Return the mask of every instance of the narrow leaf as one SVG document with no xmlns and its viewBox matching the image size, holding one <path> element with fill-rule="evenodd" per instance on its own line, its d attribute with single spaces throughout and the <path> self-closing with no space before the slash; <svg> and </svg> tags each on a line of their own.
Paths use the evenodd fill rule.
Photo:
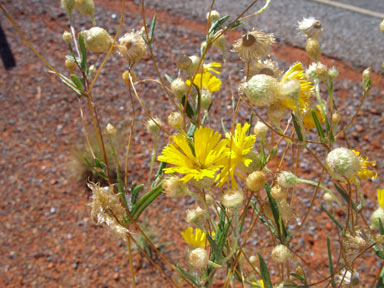
<svg viewBox="0 0 384 288">
<path fill-rule="evenodd" d="M 194 119 L 194 115 L 195 113 L 192 107 L 189 102 L 188 100 L 186 107 L 186 113 L 189 118 L 193 121 Z M 184 107 L 186 99 L 186 98 L 184 95 L 181 102 Z"/>
<path fill-rule="evenodd" d="M 378 281 L 375 287 L 376 288 L 384 288 L 384 267 L 381 271 Z"/>
<path fill-rule="evenodd" d="M 319 120 L 318 119 L 318 118 L 314 110 L 312 109 L 311 111 L 312 115 L 317 131 L 320 138 L 320 139 L 324 139 L 324 133 Z"/>
<path fill-rule="evenodd" d="M 380 218 L 379 219 L 379 230 L 381 235 L 384 235 L 384 230 L 382 222 Z"/>
<path fill-rule="evenodd" d="M 156 23 L 156 14 L 155 14 L 152 20 L 149 33 L 149 44 L 152 44 L 154 32 L 155 27 Z"/>
<path fill-rule="evenodd" d="M 139 184 L 141 185 L 138 185 L 134 188 L 132 189 L 131 200 L 131 205 L 134 206 L 135 206 L 136 203 L 139 195 L 142 190 L 143 190 L 144 186 L 144 184 Z"/>
<path fill-rule="evenodd" d="M 330 274 L 332 278 L 331 279 L 331 284 L 333 288 L 335 287 L 334 274 L 333 264 L 332 259 L 332 255 L 331 251 L 330 242 L 329 238 L 327 236 L 327 246 L 328 254 L 329 266 Z"/>
<path fill-rule="evenodd" d="M 200 287 L 199 280 L 197 277 L 184 270 L 184 269 L 177 265 L 174 267 L 187 279 L 193 283 L 196 287 Z"/>
<path fill-rule="evenodd" d="M 84 86 L 82 81 L 81 81 L 79 77 L 74 74 L 71 74 L 71 78 L 73 82 L 79 90 L 84 90 Z"/>
<path fill-rule="evenodd" d="M 297 120 L 296 116 L 292 113 L 291 113 L 294 126 L 295 130 L 299 140 L 302 141 L 303 141 L 303 137 L 302 132 L 298 123 Z"/>
<path fill-rule="evenodd" d="M 344 190 L 343 188 L 339 186 L 335 181 L 334 184 L 334 185 L 336 189 L 340 194 L 345 201 L 349 204 L 350 199 L 348 195 Z M 356 207 L 355 202 L 354 204 L 352 200 L 352 208 L 353 208 L 355 212 L 359 213 L 360 212 L 358 208 Z"/>
<path fill-rule="evenodd" d="M 227 133 L 227 130 L 225 126 L 223 118 L 221 118 L 221 123 L 224 134 Z"/>
<path fill-rule="evenodd" d="M 172 77 L 167 74 L 165 74 L 165 77 L 170 84 L 173 82 L 173 79 L 171 78 Z"/>
<path fill-rule="evenodd" d="M 229 25 L 228 28 L 228 29 L 232 30 L 238 27 L 239 26 L 244 24 L 244 22 L 240 21 L 235 21 L 235 22 Z"/>
<path fill-rule="evenodd" d="M 132 211 L 132 216 L 134 220 L 137 220 L 138 218 L 145 209 L 162 193 L 163 189 L 161 185 L 158 185 L 158 186 L 152 189 L 148 192 L 143 195 L 133 208 Z"/>
<path fill-rule="evenodd" d="M 80 64 L 82 72 L 84 72 L 87 76 L 88 74 L 87 55 L 87 54 L 83 37 L 81 33 L 79 33 L 79 43 L 81 54 L 81 64 Z"/>
<path fill-rule="evenodd" d="M 251 130 L 253 119 L 253 110 L 250 115 L 249 120 L 248 122 L 250 126 L 247 132 L 247 136 L 249 136 L 251 134 Z"/>
<path fill-rule="evenodd" d="M 279 236 L 279 240 L 283 243 L 287 235 L 284 225 L 281 225 L 282 221 L 280 221 L 281 217 L 279 213 L 278 205 L 277 204 L 275 200 L 271 195 L 270 190 L 271 192 L 271 189 L 268 183 L 266 183 L 265 186 L 267 194 L 271 207 L 271 208 L 274 218 L 275 223 L 278 231 L 277 231 Z M 281 232 L 283 232 L 283 235 L 281 235 Z"/>
<path fill-rule="evenodd" d="M 323 204 L 321 206 L 322 209 L 330 218 L 342 232 L 343 228 L 341 224 L 335 219 L 331 213 L 327 210 Z"/>
<path fill-rule="evenodd" d="M 260 272 L 263 279 L 264 285 L 265 288 L 273 288 L 272 282 L 270 276 L 267 266 L 263 258 L 259 252 L 258 255 L 260 267 Z"/>
<path fill-rule="evenodd" d="M 214 259 L 213 261 L 217 263 L 221 264 L 221 261 L 223 258 L 222 250 L 220 248 L 212 238 L 209 234 L 206 234 L 206 236 L 210 244 L 211 250 L 213 253 Z"/>
<path fill-rule="evenodd" d="M 225 16 L 219 19 L 214 23 L 212 25 L 210 29 L 209 30 L 209 35 L 212 36 L 217 32 L 224 22 L 226 22 L 230 16 Z"/>
</svg>

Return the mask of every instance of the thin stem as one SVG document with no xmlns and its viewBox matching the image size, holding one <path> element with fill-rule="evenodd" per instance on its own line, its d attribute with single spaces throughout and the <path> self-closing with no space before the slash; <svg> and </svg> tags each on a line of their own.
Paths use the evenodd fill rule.
<svg viewBox="0 0 384 288">
<path fill-rule="evenodd" d="M 131 245 L 131 237 L 127 237 L 128 239 L 128 245 L 129 261 L 129 265 L 131 270 L 132 278 L 132 287 L 135 288 L 137 288 L 136 287 L 135 270 L 133 265 L 133 261 Z"/>
</svg>

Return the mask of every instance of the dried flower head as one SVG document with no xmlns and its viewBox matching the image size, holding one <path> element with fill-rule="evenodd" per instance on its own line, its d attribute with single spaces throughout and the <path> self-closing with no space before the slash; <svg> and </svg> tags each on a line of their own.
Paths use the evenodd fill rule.
<svg viewBox="0 0 384 288">
<path fill-rule="evenodd" d="M 207 212 L 198 206 L 194 209 L 188 209 L 186 212 L 186 222 L 188 223 L 195 224 L 197 225 L 201 223 L 201 221 L 205 219 L 207 214 Z"/>
<path fill-rule="evenodd" d="M 289 249 L 285 246 L 281 244 L 275 246 L 272 252 L 272 259 L 278 263 L 286 263 L 289 259 L 291 257 L 291 253 Z"/>
<path fill-rule="evenodd" d="M 246 184 L 248 188 L 252 191 L 258 191 L 264 188 L 266 182 L 266 178 L 265 174 L 261 171 L 256 171 L 252 173 L 246 178 Z"/>
<path fill-rule="evenodd" d="M 250 102 L 255 106 L 266 106 L 274 103 L 277 99 L 278 90 L 279 82 L 274 78 L 270 76 L 262 74 L 254 76 L 247 82 L 240 87 L 240 90 L 244 91 Z"/>
<path fill-rule="evenodd" d="M 204 248 L 197 248 L 189 252 L 188 257 L 188 262 L 192 267 L 196 269 L 200 269 L 204 268 L 208 264 L 209 256 L 207 252 Z"/>
<path fill-rule="evenodd" d="M 162 186 L 166 195 L 171 198 L 179 197 L 185 195 L 188 191 L 188 189 L 186 185 L 176 176 L 171 176 L 173 177 L 166 178 L 163 183 Z"/>
<path fill-rule="evenodd" d="M 284 199 L 285 200 L 287 199 L 288 195 L 288 189 L 283 188 L 278 185 L 276 185 L 271 188 L 271 195 L 275 200 L 280 201 Z"/>
<path fill-rule="evenodd" d="M 82 15 L 85 15 L 91 17 L 93 25 L 96 25 L 94 17 L 94 13 L 95 5 L 93 0 L 75 0 L 75 6 L 74 8 L 79 11 Z"/>
<path fill-rule="evenodd" d="M 169 114 L 168 119 L 168 124 L 172 127 L 178 129 L 180 129 L 182 127 L 183 121 L 183 117 L 181 113 L 179 112 L 173 112 Z"/>
<path fill-rule="evenodd" d="M 222 203 L 226 208 L 231 209 L 235 209 L 240 208 L 244 199 L 244 193 L 239 189 L 231 189 L 233 190 L 228 190 L 223 194 L 222 199 Z"/>
<path fill-rule="evenodd" d="M 67 31 L 64 31 L 62 37 L 62 38 L 67 45 L 70 45 L 71 43 L 73 38 L 71 33 Z"/>
<path fill-rule="evenodd" d="M 341 243 L 342 248 L 341 249 L 343 259 L 344 263 L 347 267 L 352 268 L 354 262 L 358 256 L 360 256 L 369 245 L 369 242 L 367 236 L 368 232 L 361 229 L 357 228 L 354 233 L 347 231 L 344 234 Z"/>
<path fill-rule="evenodd" d="M 321 22 L 312 17 L 308 18 L 305 18 L 301 21 L 298 24 L 298 29 L 305 34 L 308 38 L 317 39 L 321 36 L 323 28 L 322 30 L 322 27 Z"/>
<path fill-rule="evenodd" d="M 354 270 L 351 271 L 345 268 L 343 268 L 335 277 L 336 283 L 339 285 L 343 285 L 343 287 L 355 288 L 359 288 L 360 286 L 360 278 L 359 273 Z"/>
<path fill-rule="evenodd" d="M 97 53 L 107 53 L 113 44 L 113 39 L 110 35 L 105 29 L 98 27 L 94 27 L 90 29 L 82 32 L 81 32 L 83 36 L 86 48 L 92 52 Z"/>
<path fill-rule="evenodd" d="M 93 192 L 91 205 L 92 209 L 91 213 L 91 217 L 94 221 L 97 224 L 106 226 L 113 234 L 126 241 L 127 239 L 127 233 L 129 233 L 128 229 L 122 226 L 121 224 L 123 221 L 125 214 L 125 210 L 121 204 L 119 196 L 115 194 L 112 187 L 100 187 L 99 184 L 89 183 L 88 186 Z"/>
<path fill-rule="evenodd" d="M 326 160 L 326 166 L 329 173 L 332 177 L 338 180 L 346 180 L 355 177 L 360 169 L 360 164 L 359 159 L 352 150 L 345 148 L 341 147 L 335 149 L 328 153 Z"/>
<path fill-rule="evenodd" d="M 106 127 L 106 132 L 107 134 L 112 136 L 116 134 L 116 128 L 110 123 L 108 123 Z"/>
<path fill-rule="evenodd" d="M 273 35 L 258 31 L 254 30 L 242 36 L 242 38 L 236 41 L 233 46 L 234 48 L 234 52 L 238 53 L 241 59 L 246 62 L 250 62 L 251 60 L 256 61 L 265 56 L 270 52 L 271 45 L 275 43 L 275 39 Z"/>
<path fill-rule="evenodd" d="M 160 128 L 162 125 L 162 124 L 161 120 L 157 118 L 152 118 L 154 119 L 149 119 L 146 124 L 146 129 L 151 133 L 154 135 L 156 135 L 160 132 Z"/>
<path fill-rule="evenodd" d="M 291 172 L 287 171 L 284 171 L 280 172 L 277 178 L 277 184 L 283 188 L 292 188 L 297 182 L 298 184 L 298 178 Z"/>
<path fill-rule="evenodd" d="M 126 33 L 123 37 L 119 38 L 119 44 L 121 44 L 117 46 L 118 51 L 122 56 L 126 58 L 129 64 L 132 65 L 136 63 L 146 55 L 146 45 L 141 33 L 137 32 L 132 32 L 130 33 Z"/>
<path fill-rule="evenodd" d="M 259 60 L 251 63 L 248 69 L 248 65 L 246 63 L 244 71 L 247 72 L 248 76 L 251 77 L 255 75 L 262 74 L 270 76 L 276 78 L 276 79 L 280 77 L 281 73 L 281 71 L 278 67 L 278 63 L 275 61 L 270 60 L 272 59 L 268 59 L 264 60 Z"/>
</svg>

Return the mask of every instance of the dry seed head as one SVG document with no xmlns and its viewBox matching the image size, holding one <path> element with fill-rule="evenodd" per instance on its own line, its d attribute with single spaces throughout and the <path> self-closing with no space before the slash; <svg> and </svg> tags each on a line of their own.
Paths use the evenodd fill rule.
<svg viewBox="0 0 384 288">
<path fill-rule="evenodd" d="M 107 134 L 112 136 L 115 135 L 116 135 L 116 128 L 110 123 L 108 123 L 106 127 L 106 132 Z"/>
<path fill-rule="evenodd" d="M 305 18 L 301 21 L 298 24 L 298 29 L 304 33 L 308 38 L 317 39 L 321 36 L 322 32 L 322 26 L 320 21 L 315 19 L 312 17 L 308 18 Z"/>
<path fill-rule="evenodd" d="M 263 189 L 265 185 L 266 181 L 266 177 L 264 173 L 261 171 L 256 171 L 252 173 L 246 178 L 246 184 L 248 188 L 252 191 L 259 191 Z"/>
<path fill-rule="evenodd" d="M 69 73 L 73 73 L 73 72 L 76 68 L 77 66 L 75 62 L 69 59 L 66 59 L 65 62 L 65 67 L 71 72 Z"/>
<path fill-rule="evenodd" d="M 220 19 L 220 14 L 219 12 L 215 10 L 211 10 L 210 14 L 209 11 L 206 16 L 208 23 L 212 24 L 216 22 L 216 21 Z"/>
<path fill-rule="evenodd" d="M 276 125 L 280 123 L 281 120 L 285 117 L 287 109 L 283 106 L 277 103 L 276 103 L 269 106 L 267 112 L 268 117 L 271 121 L 273 123 Z"/>
<path fill-rule="evenodd" d="M 182 127 L 183 121 L 183 117 L 181 113 L 179 112 L 173 112 L 169 114 L 168 119 L 168 124 L 172 127 L 178 129 L 180 129 Z"/>
<path fill-rule="evenodd" d="M 187 71 L 192 64 L 192 60 L 188 57 L 184 55 L 180 56 L 179 56 L 176 63 L 176 66 L 181 70 Z"/>
<path fill-rule="evenodd" d="M 255 106 L 266 106 L 276 102 L 277 98 L 278 89 L 279 83 L 276 79 L 268 75 L 260 74 L 261 75 L 256 75 L 251 78 L 244 86 L 240 88 L 241 90 L 244 88 L 246 95 L 251 103 Z"/>
<path fill-rule="evenodd" d="M 197 248 L 189 252 L 188 258 L 188 262 L 192 267 L 196 269 L 200 269 L 204 268 L 208 264 L 209 256 L 207 252 L 204 248 Z"/>
<path fill-rule="evenodd" d="M 245 166 L 243 162 L 240 163 L 238 168 L 242 171 L 248 174 L 252 173 L 252 172 L 260 170 L 262 167 L 262 163 L 260 154 L 257 151 L 251 150 L 248 154 L 244 156 L 245 158 L 250 159 L 251 159 L 251 164 L 250 162 L 248 166 Z"/>
<path fill-rule="evenodd" d="M 333 201 L 334 203 L 334 199 L 332 195 L 333 194 L 331 194 L 327 192 L 323 195 L 323 200 L 330 205 L 332 205 Z"/>
<path fill-rule="evenodd" d="M 119 44 L 121 44 L 116 47 L 121 55 L 126 58 L 129 64 L 132 65 L 136 63 L 146 55 L 146 45 L 144 40 L 142 36 L 139 32 L 130 32 L 132 33 L 127 33 L 119 39 Z"/>
<path fill-rule="evenodd" d="M 275 39 L 273 34 L 268 34 L 258 31 L 254 30 L 244 35 L 234 43 L 233 47 L 235 52 L 239 54 L 239 56 L 242 60 L 246 62 L 250 62 L 251 60 L 256 61 L 265 56 L 270 52 L 271 45 L 275 43 Z"/>
<path fill-rule="evenodd" d="M 372 214 L 370 219 L 371 223 L 370 227 L 373 229 L 378 228 L 380 225 L 380 220 L 384 226 L 384 211 L 380 206 L 379 208 L 375 210 Z"/>
<path fill-rule="evenodd" d="M 244 199 L 244 195 L 242 191 L 238 189 L 231 189 L 233 190 L 228 190 L 223 194 L 222 199 L 222 203 L 226 208 L 231 209 L 235 209 L 240 208 Z"/>
<path fill-rule="evenodd" d="M 201 220 L 205 219 L 206 215 L 207 212 L 198 206 L 194 209 L 188 209 L 186 213 L 186 222 L 192 224 L 196 224 L 196 225 L 201 222 Z"/>
<path fill-rule="evenodd" d="M 341 147 L 335 149 L 328 153 L 326 160 L 326 166 L 329 173 L 332 177 L 338 180 L 345 181 L 343 180 L 349 179 L 357 175 L 360 168 L 360 164 L 359 159 L 354 152 L 346 148 Z"/>
<path fill-rule="evenodd" d="M 315 61 L 319 61 L 321 54 L 321 47 L 317 39 L 309 38 L 306 42 L 306 51 L 311 59 Z"/>
<path fill-rule="evenodd" d="M 272 259 L 278 263 L 286 263 L 289 259 L 291 257 L 291 253 L 289 249 L 285 246 L 280 244 L 273 249 L 272 254 Z"/>
<path fill-rule="evenodd" d="M 94 18 L 94 13 L 95 5 L 93 0 L 75 0 L 75 9 L 79 11 L 82 15 L 85 15 L 91 17 L 93 25 L 96 25 Z"/>
<path fill-rule="evenodd" d="M 176 96 L 180 103 L 180 100 L 181 102 L 183 96 L 186 95 L 186 94 L 188 90 L 188 86 L 182 78 L 177 78 L 171 82 L 171 89 L 172 93 Z"/>
<path fill-rule="evenodd" d="M 173 177 L 166 178 L 163 183 L 162 186 L 166 195 L 171 198 L 174 198 L 182 196 L 186 194 L 188 190 L 186 185 L 176 176 L 171 176 Z"/>
<path fill-rule="evenodd" d="M 333 66 L 328 70 L 328 74 L 329 78 L 334 79 L 338 77 L 339 73 L 339 72 L 335 66 Z"/>
<path fill-rule="evenodd" d="M 280 87 L 279 92 L 280 97 L 285 98 L 294 99 L 292 100 L 298 99 L 299 94 L 301 90 L 300 82 L 299 81 L 295 79 L 291 79 L 291 80 L 286 81 L 279 86 Z"/>
<path fill-rule="evenodd" d="M 146 124 L 146 129 L 151 133 L 155 135 L 156 135 L 160 132 L 160 128 L 162 124 L 161 120 L 160 120 L 157 118 L 152 118 L 154 119 L 149 119 Z"/>
<path fill-rule="evenodd" d="M 131 70 L 127 70 L 123 72 L 122 76 L 123 82 L 124 80 L 125 85 L 130 86 L 131 84 L 130 75 L 132 79 L 133 84 L 136 80 L 136 76 L 135 73 Z"/>
<path fill-rule="evenodd" d="M 362 231 L 360 230 L 356 230 L 355 234 L 350 233 L 352 232 L 347 231 L 344 235 L 341 242 L 342 249 L 341 250 L 345 265 L 348 267 L 352 267 L 354 261 L 365 249 L 369 245 L 365 239 L 363 239 L 364 235 Z"/>
<path fill-rule="evenodd" d="M 64 31 L 62 37 L 62 38 L 68 46 L 69 45 L 70 45 L 72 41 L 73 37 L 72 39 L 72 34 L 70 32 L 66 31 Z"/>
<path fill-rule="evenodd" d="M 255 62 L 252 62 L 249 66 L 249 72 L 247 62 L 245 65 L 244 71 L 251 77 L 255 75 L 261 74 L 268 75 L 277 79 L 278 78 L 280 77 L 281 73 L 280 69 L 278 67 L 278 63 L 269 59 L 265 59 L 267 60 L 259 60 Z"/>
<path fill-rule="evenodd" d="M 379 27 L 381 32 L 384 34 L 384 20 L 380 23 Z"/>
<path fill-rule="evenodd" d="M 255 125 L 253 130 L 255 135 L 261 137 L 263 139 L 265 138 L 268 131 L 268 127 L 262 122 L 261 121 L 257 121 Z"/>
<path fill-rule="evenodd" d="M 293 218 L 293 213 L 291 208 L 287 200 L 285 199 L 283 199 L 279 201 L 278 204 L 279 211 L 283 220 L 287 221 Z"/>
<path fill-rule="evenodd" d="M 85 45 L 88 50 L 95 53 L 107 53 L 113 44 L 113 39 L 105 29 L 98 27 L 94 27 L 90 29 L 82 32 L 81 32 L 84 38 Z"/>
<path fill-rule="evenodd" d="M 61 0 L 61 4 L 62 8 L 66 10 L 69 15 L 71 15 L 75 7 L 75 0 Z"/>
<path fill-rule="evenodd" d="M 276 185 L 271 188 L 271 195 L 274 199 L 278 201 L 285 200 L 287 199 L 288 195 L 288 190 L 283 188 L 278 185 Z"/>
<path fill-rule="evenodd" d="M 297 182 L 298 184 L 298 178 L 292 173 L 288 171 L 284 171 L 280 172 L 277 178 L 277 184 L 283 188 L 292 188 Z"/>
</svg>

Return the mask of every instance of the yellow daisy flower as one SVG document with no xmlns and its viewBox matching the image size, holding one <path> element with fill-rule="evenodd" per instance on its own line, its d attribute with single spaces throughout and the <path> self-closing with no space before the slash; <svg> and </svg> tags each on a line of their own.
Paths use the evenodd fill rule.
<svg viewBox="0 0 384 288">
<path fill-rule="evenodd" d="M 384 209 L 384 189 L 377 189 L 377 197 L 380 207 Z"/>
<path fill-rule="evenodd" d="M 358 175 L 360 179 L 364 180 L 371 179 L 376 179 L 377 177 L 377 173 L 375 168 L 376 164 L 376 161 L 368 161 L 368 157 L 366 156 L 360 156 L 360 152 L 353 150 L 352 150 L 359 159 L 360 163 L 360 170 L 358 171 Z M 356 179 L 352 178 L 351 180 L 353 183 Z"/>
<path fill-rule="evenodd" d="M 228 148 L 227 156 L 223 163 L 224 167 L 218 176 L 216 180 L 220 180 L 217 187 L 220 187 L 231 178 L 232 187 L 237 188 L 238 186 L 234 178 L 235 172 L 236 167 L 242 162 L 246 167 L 253 161 L 246 157 L 253 148 L 253 146 L 256 140 L 256 136 L 254 135 L 247 136 L 247 132 L 251 126 L 246 122 L 242 128 L 238 122 L 233 136 L 231 133 L 226 133 L 226 137 L 228 141 Z"/>
<path fill-rule="evenodd" d="M 188 142 L 184 135 L 178 134 L 172 137 L 173 142 L 163 149 L 162 153 L 158 158 L 159 161 L 165 162 L 176 166 L 163 169 L 165 173 L 175 173 L 186 174 L 181 180 L 186 183 L 192 179 L 198 181 L 206 177 L 213 179 L 219 169 L 223 167 L 223 160 L 225 159 L 227 148 L 226 146 L 227 140 L 221 140 L 221 135 L 210 128 L 204 127 L 200 127 L 195 131 L 193 144 Z"/>
<path fill-rule="evenodd" d="M 194 232 L 192 227 L 188 227 L 185 231 L 181 233 L 182 236 L 187 243 L 187 244 L 196 248 L 204 248 L 207 241 L 206 240 L 206 233 L 201 230 L 202 229 L 196 228 L 195 231 L 196 232 Z"/>
<path fill-rule="evenodd" d="M 291 67 L 283 76 L 280 83 L 283 84 L 291 80 L 295 80 L 299 81 L 300 85 L 300 92 L 298 98 L 299 109 L 303 110 L 307 108 L 310 97 L 313 90 L 313 85 L 307 80 L 306 75 L 303 68 L 302 63 L 299 62 Z M 281 99 L 281 103 L 286 107 L 291 110 L 296 111 L 297 110 L 295 100 L 289 97 Z"/>
<path fill-rule="evenodd" d="M 263 280 L 258 280 L 258 282 L 252 282 L 252 287 L 255 287 L 264 288 L 264 284 Z"/>
<path fill-rule="evenodd" d="M 206 90 L 210 92 L 211 93 L 215 91 L 219 91 L 220 89 L 221 84 L 221 80 L 216 77 L 212 74 L 208 72 L 202 72 L 204 73 L 200 73 L 196 74 L 195 78 L 193 83 L 197 86 L 202 90 Z M 191 81 L 187 79 L 186 83 L 189 87 L 191 85 Z"/>
</svg>

